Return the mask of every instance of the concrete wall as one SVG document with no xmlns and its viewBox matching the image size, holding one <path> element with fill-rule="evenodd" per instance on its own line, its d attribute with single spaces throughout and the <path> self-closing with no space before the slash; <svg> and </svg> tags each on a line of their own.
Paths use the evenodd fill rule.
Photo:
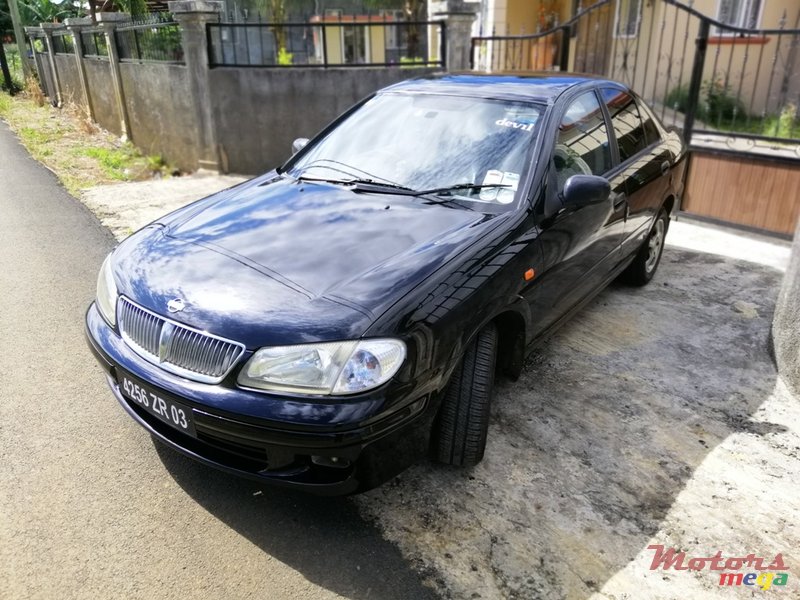
<svg viewBox="0 0 800 600">
<path fill-rule="evenodd" d="M 204 0 L 171 2 L 173 14 L 181 29 L 185 63 L 121 61 L 114 44 L 108 41 L 109 59 L 82 56 L 78 35 L 74 55 L 53 55 L 58 74 L 58 91 L 53 84 L 46 86 L 51 99 L 85 105 L 84 89 L 88 90 L 91 112 L 95 121 L 110 132 L 127 137 L 146 154 L 160 154 L 167 162 L 185 170 L 206 168 L 243 174 L 258 174 L 283 163 L 291 154 L 291 142 L 298 137 L 312 137 L 326 125 L 355 103 L 377 90 L 405 79 L 431 72 L 435 69 L 394 67 L 290 68 L 264 68 L 208 67 L 206 25 L 218 21 L 219 2 Z M 125 22 L 123 17 L 109 18 L 102 24 L 107 39 L 113 40 L 115 27 Z M 50 71 L 48 64 L 51 54 L 49 47 L 41 56 L 40 72 L 44 81 L 49 81 Z M 88 19 L 66 22 L 73 34 L 90 25 Z M 28 29 L 31 36 L 49 35 L 51 26 Z"/>
<path fill-rule="evenodd" d="M 80 83 L 76 58 L 74 54 L 57 54 L 53 57 L 58 71 L 62 97 L 65 102 L 76 104 L 83 104 L 83 95 Z"/>
<path fill-rule="evenodd" d="M 112 79 L 108 60 L 85 58 L 84 61 L 89 92 L 93 108 L 95 121 L 104 128 L 117 135 L 122 135 L 120 114 L 117 107 Z"/>
<path fill-rule="evenodd" d="M 162 155 L 172 164 L 186 170 L 196 169 L 198 160 L 198 124 L 193 102 L 190 96 L 188 74 L 186 67 L 182 65 L 151 63 L 132 63 L 124 62 L 119 65 L 132 142 L 146 153 Z"/>
<path fill-rule="evenodd" d="M 250 174 L 263 172 L 281 164 L 291 156 L 291 142 L 297 137 L 312 137 L 327 124 L 353 104 L 378 89 L 427 71 L 420 69 L 357 68 L 345 69 L 263 69 L 217 68 L 210 71 L 211 101 L 223 168 L 231 172 Z"/>
</svg>

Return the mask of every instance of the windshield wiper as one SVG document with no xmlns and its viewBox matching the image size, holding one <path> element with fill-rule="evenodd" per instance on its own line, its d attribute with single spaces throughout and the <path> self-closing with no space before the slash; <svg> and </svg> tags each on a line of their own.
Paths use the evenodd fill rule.
<svg viewBox="0 0 800 600">
<path fill-rule="evenodd" d="M 355 178 L 347 179 L 319 178 L 307 177 L 302 175 L 296 178 L 298 181 L 321 182 L 342 185 L 354 186 L 353 192 L 382 193 L 409 195 L 416 195 L 416 191 L 411 188 L 397 184 L 386 182 L 377 181 L 370 179 Z"/>
<path fill-rule="evenodd" d="M 448 186 L 416 191 L 415 194 L 420 196 L 425 195 L 451 195 L 454 191 L 463 190 L 478 190 L 486 188 L 506 188 L 513 187 L 509 184 L 488 184 L 466 183 L 461 183 Z"/>
</svg>

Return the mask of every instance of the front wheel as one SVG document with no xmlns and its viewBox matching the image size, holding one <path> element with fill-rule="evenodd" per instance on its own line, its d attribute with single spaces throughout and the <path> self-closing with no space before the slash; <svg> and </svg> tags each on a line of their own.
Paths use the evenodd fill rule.
<svg viewBox="0 0 800 600">
<path fill-rule="evenodd" d="M 669 224 L 669 216 L 662 207 L 647 238 L 639 250 L 633 261 L 621 275 L 621 279 L 630 284 L 640 286 L 647 284 L 653 277 L 659 265 Z"/>
<path fill-rule="evenodd" d="M 460 466 L 471 466 L 480 462 L 483 457 L 486 443 L 497 352 L 498 332 L 495 324 L 489 324 L 479 332 L 470 344 L 447 386 L 438 417 L 432 448 L 434 458 L 442 463 Z"/>
</svg>

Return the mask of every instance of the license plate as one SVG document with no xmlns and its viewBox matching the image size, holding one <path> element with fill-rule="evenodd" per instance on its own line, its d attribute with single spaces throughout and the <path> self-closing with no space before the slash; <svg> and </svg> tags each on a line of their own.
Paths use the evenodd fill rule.
<svg viewBox="0 0 800 600">
<path fill-rule="evenodd" d="M 121 373 L 119 379 L 120 388 L 124 396 L 133 402 L 139 407 L 169 425 L 189 435 L 196 437 L 193 419 L 192 410 L 187 406 L 164 397 L 141 381 L 136 381 Z"/>
</svg>

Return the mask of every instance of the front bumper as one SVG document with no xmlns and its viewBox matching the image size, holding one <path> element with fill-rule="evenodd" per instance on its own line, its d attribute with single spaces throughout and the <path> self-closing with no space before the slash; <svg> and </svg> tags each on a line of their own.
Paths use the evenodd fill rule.
<svg viewBox="0 0 800 600">
<path fill-rule="evenodd" d="M 153 436 L 184 455 L 221 470 L 267 483 L 301 489 L 323 495 L 342 495 L 364 491 L 388 480 L 425 454 L 435 411 L 434 392 L 410 385 L 345 400 L 284 397 L 238 389 L 230 383 L 235 379 L 236 369 L 223 384 L 213 385 L 192 382 L 166 372 L 142 359 L 130 349 L 115 331 L 106 324 L 93 303 L 86 313 L 86 336 L 89 347 L 106 373 L 110 388 L 127 413 Z M 196 430 L 196 438 L 176 429 L 149 414 L 122 393 L 118 380 L 122 373 L 144 381 L 161 395 L 191 408 Z"/>
</svg>

